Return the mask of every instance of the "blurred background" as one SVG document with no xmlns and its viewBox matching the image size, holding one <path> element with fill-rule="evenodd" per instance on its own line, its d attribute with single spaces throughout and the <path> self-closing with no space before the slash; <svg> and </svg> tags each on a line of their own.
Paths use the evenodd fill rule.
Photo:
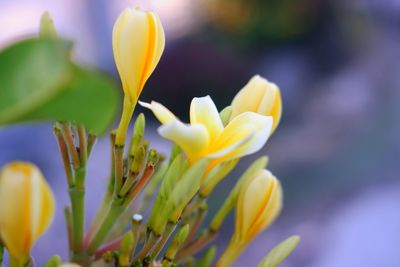
<svg viewBox="0 0 400 267">
<path fill-rule="evenodd" d="M 237 91 L 256 73 L 278 84 L 282 90 L 284 109 L 281 125 L 261 152 L 243 160 L 232 175 L 217 187 L 210 202 L 211 212 L 218 208 L 241 173 L 256 157 L 265 154 L 270 156 L 270 169 L 282 182 L 285 194 L 285 206 L 281 215 L 271 228 L 256 238 L 234 266 L 255 266 L 274 245 L 292 234 L 299 234 L 302 239 L 297 251 L 281 266 L 333 267 L 346 266 L 359 267 L 400 267 L 400 176 L 400 0 L 302 0 L 155 0 L 151 1 L 63 0 L 56 1 L 0 0 L 0 49 L 19 38 L 37 33 L 39 18 L 43 11 L 49 10 L 61 35 L 75 41 L 75 58 L 83 64 L 97 67 L 117 79 L 111 48 L 111 34 L 114 21 L 124 7 L 137 6 L 158 11 L 166 30 L 167 43 L 164 55 L 141 96 L 142 101 L 156 100 L 163 103 L 183 119 L 187 119 L 190 100 L 195 96 L 211 95 L 220 109 L 228 105 Z M 66 237 L 62 208 L 68 201 L 66 183 L 50 123 L 37 125 L 22 125 L 0 129 L 0 166 L 11 160 L 29 160 L 40 166 L 56 193 L 58 207 L 56 219 L 51 228 L 40 240 L 33 252 L 40 267 L 51 254 L 63 252 L 62 257 L 67 260 Z M 89 216 L 93 216 L 105 185 L 108 171 L 108 138 L 103 138 L 97 144 L 89 165 L 87 201 Z M 151 125 L 147 132 L 153 146 L 167 152 L 170 144 L 162 140 L 155 131 L 158 124 L 149 112 L 145 111 Z M 233 228 L 232 215 L 218 240 L 220 253 L 229 241 Z"/>
</svg>

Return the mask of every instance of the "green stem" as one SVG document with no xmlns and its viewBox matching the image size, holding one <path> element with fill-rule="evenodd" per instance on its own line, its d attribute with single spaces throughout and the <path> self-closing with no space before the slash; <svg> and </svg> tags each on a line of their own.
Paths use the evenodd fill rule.
<svg viewBox="0 0 400 267">
<path fill-rule="evenodd" d="M 18 259 L 10 256 L 10 267 L 25 267 L 29 262 L 29 260 L 21 258 L 22 259 Z"/>
<path fill-rule="evenodd" d="M 105 216 L 109 206 L 109 204 L 112 199 L 112 195 L 113 194 L 108 191 L 107 191 L 102 200 L 100 208 L 98 209 L 94 218 L 91 224 L 86 236 L 85 241 L 86 244 L 90 242 L 92 240 L 93 236 L 98 229 L 102 219 Z"/>
<path fill-rule="evenodd" d="M 179 259 L 183 259 L 187 257 L 196 253 L 203 248 L 211 241 L 215 238 L 217 233 L 209 230 L 191 243 L 180 251 L 176 257 L 179 261 Z"/>
<path fill-rule="evenodd" d="M 78 189 L 77 187 L 69 188 L 69 193 L 71 201 L 72 217 L 73 230 L 72 235 L 72 249 L 74 255 L 82 251 L 83 245 L 84 226 L 85 220 L 84 198 L 85 192 L 82 188 Z"/>
<path fill-rule="evenodd" d="M 148 238 L 144 244 L 141 250 L 135 258 L 134 261 L 138 260 L 143 261 L 151 251 L 160 239 L 161 236 L 158 235 L 151 231 Z"/>
<path fill-rule="evenodd" d="M 118 218 L 126 208 L 126 204 L 121 200 L 117 200 L 113 199 L 110 204 L 109 208 L 105 217 L 99 228 L 90 242 L 88 246 L 88 250 L 87 250 L 90 255 L 94 254 L 99 247 L 106 238 L 112 229 L 116 222 Z"/>
<path fill-rule="evenodd" d="M 1 242 L 0 240 L 0 266 L 2 266 L 4 251 L 4 247 L 2 243 Z"/>
<path fill-rule="evenodd" d="M 82 124 L 78 124 L 77 131 L 78 131 L 79 143 L 79 148 L 80 164 L 81 166 L 85 166 L 87 161 L 88 149 L 88 141 L 86 131 L 83 125 Z"/>
<path fill-rule="evenodd" d="M 73 238 L 72 235 L 73 231 L 72 220 L 72 213 L 71 208 L 70 206 L 66 206 L 64 209 L 64 213 L 66 224 L 67 230 L 68 244 L 69 250 L 71 253 L 72 249 L 72 242 Z M 0 265 L 1 267 L 1 263 Z"/>
<path fill-rule="evenodd" d="M 169 222 L 168 223 L 161 239 L 157 244 L 151 255 L 151 259 L 155 259 L 159 254 L 164 247 L 171 235 L 175 229 L 176 228 L 176 224 Z"/>
<path fill-rule="evenodd" d="M 124 97 L 123 110 L 120 120 L 116 135 L 116 145 L 121 146 L 125 144 L 126 135 L 130 120 L 131 120 L 135 106 L 136 103 L 132 104 L 129 98 L 130 97 Z"/>
<path fill-rule="evenodd" d="M 58 125 L 57 123 L 54 128 L 54 132 L 56 136 L 57 141 L 62 159 L 65 172 L 67 179 L 68 185 L 69 187 L 73 186 L 74 180 L 70 163 L 68 151 L 67 147 L 62 135 L 61 130 Z"/>
<path fill-rule="evenodd" d="M 123 184 L 123 159 L 124 145 L 117 145 L 117 143 L 114 147 L 114 166 L 115 170 L 114 193 L 114 197 L 118 197 L 119 196 L 119 192 Z"/>
</svg>

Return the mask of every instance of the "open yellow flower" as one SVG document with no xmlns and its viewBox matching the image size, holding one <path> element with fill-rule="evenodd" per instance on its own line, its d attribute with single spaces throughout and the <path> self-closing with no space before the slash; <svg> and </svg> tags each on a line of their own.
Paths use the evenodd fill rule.
<svg viewBox="0 0 400 267">
<path fill-rule="evenodd" d="M 130 97 L 131 103 L 135 104 L 146 82 L 158 63 L 163 52 L 165 44 L 165 39 L 163 27 L 157 14 L 151 12 L 147 12 L 137 9 L 127 8 L 121 14 L 114 25 L 113 32 L 113 50 L 115 61 L 122 83 L 123 89 L 125 94 Z"/>
<path fill-rule="evenodd" d="M 272 132 L 274 132 L 280 121 L 282 112 L 282 103 L 280 91 L 277 85 L 268 81 L 259 75 L 256 75 L 250 79 L 250 80 L 237 94 L 234 98 L 231 105 L 232 109 L 231 120 L 244 112 L 255 112 L 264 115 L 273 117 L 273 125 Z"/>
<path fill-rule="evenodd" d="M 255 152 L 262 148 L 266 142 L 270 134 L 272 125 L 272 118 L 251 112 L 245 112 L 239 115 L 231 121 L 224 127 L 215 104 L 209 96 L 193 98 L 190 108 L 190 124 L 186 124 L 177 119 L 167 108 L 156 102 L 146 103 L 138 102 L 143 106 L 152 110 L 154 114 L 163 125 L 158 130 L 159 134 L 165 138 L 174 142 L 182 148 L 191 164 L 192 164 L 203 158 L 209 158 L 214 159 L 210 166 L 214 166 L 220 162 L 244 156 Z"/>
<path fill-rule="evenodd" d="M 258 234 L 268 227 L 277 217 L 282 207 L 282 189 L 278 180 L 267 170 L 264 169 L 259 171 L 256 175 L 245 184 L 239 193 L 236 210 L 236 218 L 235 231 L 229 245 L 215 266 L 221 267 L 230 266 L 246 247 L 254 238 Z"/>
<path fill-rule="evenodd" d="M 3 167 L 0 174 L 0 236 L 10 255 L 11 266 L 24 266 L 29 260 L 31 248 L 36 241 L 48 228 L 52 220 L 54 213 L 54 198 L 50 188 L 39 169 L 33 164 L 22 162 L 13 162 Z"/>
</svg>

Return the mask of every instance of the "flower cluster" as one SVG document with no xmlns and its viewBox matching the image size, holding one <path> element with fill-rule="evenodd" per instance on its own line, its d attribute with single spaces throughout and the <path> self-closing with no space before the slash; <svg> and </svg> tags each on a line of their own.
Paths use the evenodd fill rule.
<svg viewBox="0 0 400 267">
<path fill-rule="evenodd" d="M 134 109 L 146 82 L 154 70 L 162 55 L 165 43 L 164 30 L 157 14 L 136 9 L 125 9 L 116 21 L 113 31 L 113 48 L 115 61 L 121 80 L 124 97 L 123 110 L 118 128 L 110 133 L 111 149 L 109 183 L 101 205 L 89 229 L 85 232 L 85 208 L 86 172 L 87 162 L 96 139 L 82 124 L 71 121 L 55 122 L 54 131 L 64 165 L 71 205 L 65 208 L 71 262 L 84 266 L 99 264 L 103 266 L 173 266 L 189 264 L 195 260 L 194 256 L 209 245 L 216 237 L 229 213 L 235 208 L 235 230 L 228 246 L 214 265 L 220 267 L 230 266 L 239 256 L 250 242 L 276 219 L 282 208 L 282 188 L 278 179 L 267 168 L 268 157 L 260 157 L 241 176 L 221 207 L 213 216 L 209 226 L 204 223 L 207 211 L 207 201 L 216 185 L 231 173 L 241 158 L 259 151 L 275 131 L 280 121 L 282 109 L 281 93 L 277 86 L 258 75 L 254 76 L 236 95 L 229 106 L 219 111 L 210 96 L 193 98 L 190 107 L 190 123 L 183 122 L 159 102 L 138 102 L 144 107 L 151 110 L 162 125 L 158 129 L 158 134 L 174 143 L 169 158 L 150 147 L 150 143 L 145 137 L 145 118 L 142 113 L 136 118 L 130 142 L 126 146 L 127 131 Z M 38 168 L 29 163 L 15 162 L 2 167 L 0 178 L 0 237 L 10 256 L 11 266 L 25 266 L 31 262 L 30 249 L 41 234 L 49 227 L 54 211 L 54 200 L 50 189 Z M 298 237 L 291 237 L 273 249 L 259 266 L 276 266 L 288 256 L 298 243 Z M 216 252 L 215 246 L 211 246 L 203 253 L 196 266 L 212 266 Z M 57 36 L 47 14 L 42 21 L 42 33 L 50 32 Z M 53 256 L 46 266 L 61 266 L 61 257 Z M 154 195 L 154 205 L 150 207 Z M 8 204 L 11 198 L 14 205 Z"/>
</svg>

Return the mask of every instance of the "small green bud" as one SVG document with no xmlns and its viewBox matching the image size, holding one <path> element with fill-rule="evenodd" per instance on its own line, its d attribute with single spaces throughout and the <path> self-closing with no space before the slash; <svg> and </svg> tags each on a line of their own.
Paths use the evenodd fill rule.
<svg viewBox="0 0 400 267">
<path fill-rule="evenodd" d="M 210 267 L 215 257 L 217 248 L 216 248 L 215 244 L 214 246 L 210 247 L 202 256 L 201 258 L 196 265 L 196 267 Z"/>
<path fill-rule="evenodd" d="M 131 256 L 133 248 L 135 244 L 135 239 L 133 233 L 130 231 L 123 236 L 123 237 L 121 241 L 121 245 L 119 259 L 119 265 L 122 266 L 129 266 Z"/>
<path fill-rule="evenodd" d="M 154 149 L 150 149 L 148 157 L 148 164 L 154 167 L 158 162 L 159 160 L 159 155 L 158 151 Z"/>
<path fill-rule="evenodd" d="M 162 163 L 158 165 L 156 170 L 152 177 L 151 178 L 145 190 L 145 199 L 151 200 L 152 197 L 165 173 L 166 173 L 168 166 L 165 162 L 162 162 Z"/>
<path fill-rule="evenodd" d="M 185 241 L 188 236 L 190 227 L 189 228 L 189 224 L 185 224 L 178 232 L 175 236 L 173 240 L 173 242 L 178 243 L 176 244 L 181 244 Z"/>
<path fill-rule="evenodd" d="M 62 260 L 60 256 L 58 255 L 53 255 L 47 262 L 45 265 L 45 267 L 58 267 L 62 264 Z"/>
<path fill-rule="evenodd" d="M 272 249 L 264 259 L 259 263 L 257 267 L 276 267 L 280 265 L 293 251 L 297 246 L 300 240 L 299 236 L 294 235 L 285 240 Z"/>
<path fill-rule="evenodd" d="M 165 211 L 165 206 L 169 199 L 171 194 L 175 187 L 183 172 L 186 168 L 186 164 L 183 159 L 182 155 L 178 155 L 170 165 L 163 176 L 163 178 L 160 189 L 158 193 L 150 216 L 148 221 L 148 225 L 154 232 L 158 234 L 162 234 L 164 228 L 167 223 L 168 219 L 167 215 L 162 215 Z"/>
<path fill-rule="evenodd" d="M 114 257 L 114 253 L 111 251 L 106 251 L 102 256 L 102 258 L 105 263 L 109 263 L 109 264 L 114 262 L 115 258 Z"/>
<path fill-rule="evenodd" d="M 174 237 L 170 246 L 167 251 L 165 255 L 165 258 L 172 262 L 174 259 L 180 247 L 185 241 L 187 238 L 189 234 L 189 224 L 187 224 L 183 226 Z"/>
<path fill-rule="evenodd" d="M 142 112 L 136 119 L 134 126 L 130 148 L 130 154 L 133 155 L 134 155 L 141 144 L 144 136 L 145 128 L 145 117 Z"/>
<path fill-rule="evenodd" d="M 54 23 L 48 11 L 47 11 L 43 13 L 41 17 L 40 24 L 39 37 L 42 38 L 53 38 L 53 39 L 57 38 L 57 33 L 55 28 Z"/>
<path fill-rule="evenodd" d="M 228 106 L 224 108 L 219 114 L 222 122 L 225 127 L 229 122 L 231 115 L 232 111 L 232 107 L 230 106 Z"/>
<path fill-rule="evenodd" d="M 136 151 L 134 154 L 134 157 L 130 168 L 130 172 L 136 177 L 140 172 L 142 170 L 143 166 L 146 156 L 146 151 L 144 147 L 142 146 L 140 146 Z"/>
</svg>

